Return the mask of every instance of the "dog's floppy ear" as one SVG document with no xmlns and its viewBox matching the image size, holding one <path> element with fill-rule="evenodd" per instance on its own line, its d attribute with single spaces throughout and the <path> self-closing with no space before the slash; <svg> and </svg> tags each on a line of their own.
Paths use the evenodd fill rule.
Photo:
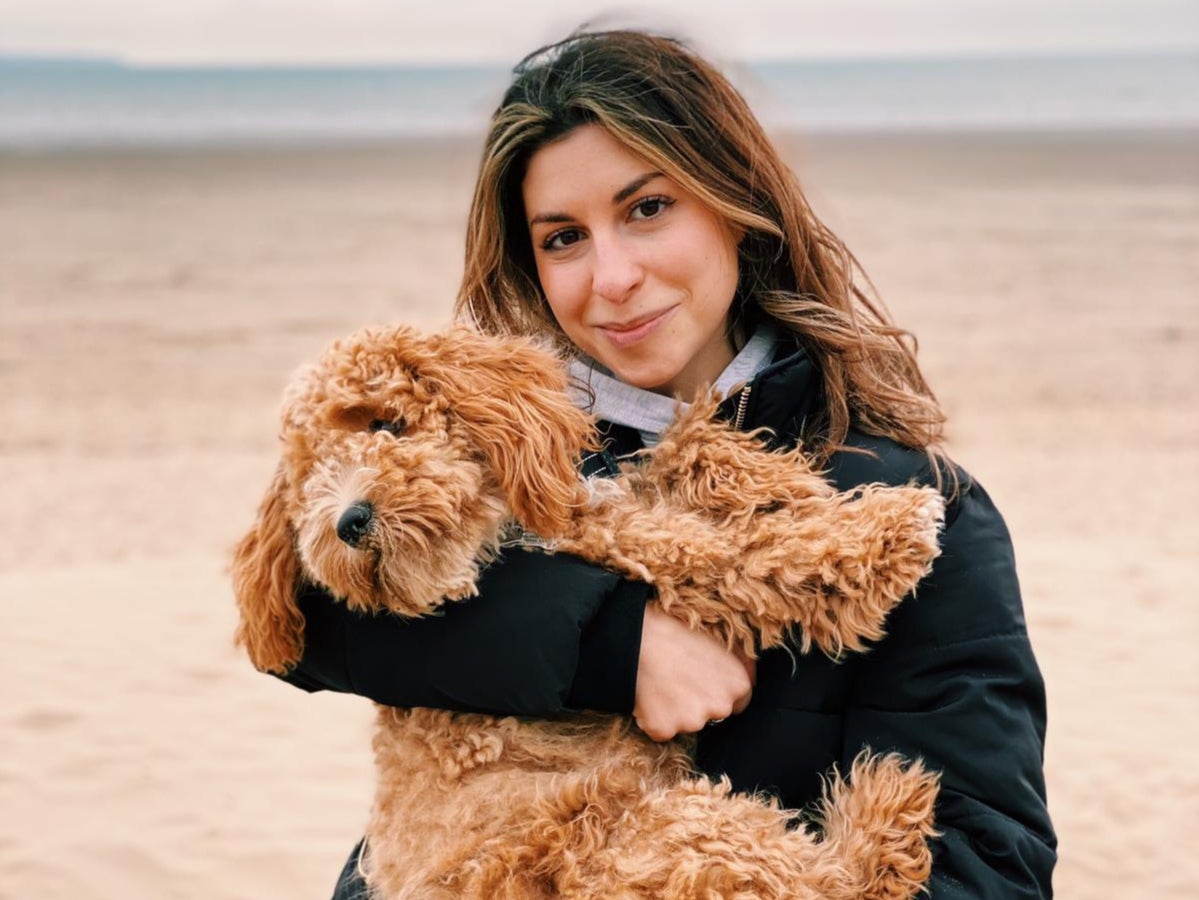
<svg viewBox="0 0 1199 900">
<path fill-rule="evenodd" d="M 240 619 L 235 638 L 236 644 L 245 647 L 254 665 L 260 670 L 285 673 L 301 656 L 303 645 L 304 619 L 296 603 L 295 595 L 298 587 L 299 567 L 292 529 L 285 512 L 287 484 L 281 464 L 258 510 L 257 522 L 235 549 L 231 570 Z"/>
<path fill-rule="evenodd" d="M 593 444 L 591 419 L 572 404 L 566 391 L 567 379 L 565 368 L 558 358 L 524 339 L 485 337 L 460 329 L 445 336 L 457 352 L 448 354 L 449 364 L 435 374 L 433 380 L 445 384 L 452 413 L 465 424 L 473 440 L 488 459 L 515 516 L 524 527 L 546 538 L 559 534 L 569 526 L 573 510 L 583 502 L 582 485 L 576 466 L 580 453 Z"/>
</svg>

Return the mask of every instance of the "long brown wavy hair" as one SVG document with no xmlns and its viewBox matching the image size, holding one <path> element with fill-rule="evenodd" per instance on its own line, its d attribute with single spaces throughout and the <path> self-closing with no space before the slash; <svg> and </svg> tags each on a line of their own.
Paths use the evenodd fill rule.
<svg viewBox="0 0 1199 900">
<path fill-rule="evenodd" d="M 532 53 L 516 66 L 513 80 L 491 121 L 468 222 L 465 270 L 455 314 L 489 333 L 549 334 L 569 350 L 569 342 L 552 316 L 538 280 L 522 197 L 522 184 L 530 157 L 540 148 L 589 123 L 603 127 L 622 144 L 745 232 L 739 246 L 739 284 L 732 315 L 747 322 L 766 315 L 794 334 L 821 371 L 825 398 L 825 415 L 804 436 L 807 448 L 823 459 L 842 446 L 851 425 L 941 458 L 945 415 L 916 364 L 914 337 L 892 324 L 855 257 L 812 211 L 793 172 L 784 162 L 740 94 L 719 71 L 676 39 L 635 31 L 581 32 Z"/>
</svg>

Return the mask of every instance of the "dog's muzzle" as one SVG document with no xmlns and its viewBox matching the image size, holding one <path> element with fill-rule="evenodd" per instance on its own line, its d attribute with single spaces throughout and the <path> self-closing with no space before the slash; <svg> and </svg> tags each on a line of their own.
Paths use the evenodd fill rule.
<svg viewBox="0 0 1199 900">
<path fill-rule="evenodd" d="M 345 510 L 339 518 L 336 528 L 338 538 L 351 547 L 357 547 L 365 536 L 370 532 L 374 521 L 373 507 L 369 502 L 358 501 Z"/>
</svg>

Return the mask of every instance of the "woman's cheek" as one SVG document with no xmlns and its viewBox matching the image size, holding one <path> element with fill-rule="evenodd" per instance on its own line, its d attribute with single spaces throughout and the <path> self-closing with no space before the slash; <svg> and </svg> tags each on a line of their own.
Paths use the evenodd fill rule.
<svg viewBox="0 0 1199 900">
<path fill-rule="evenodd" d="M 578 273 L 571 271 L 569 264 L 559 266 L 546 266 L 541 274 L 542 289 L 555 316 L 564 327 L 573 324 L 573 320 L 581 316 L 586 296 L 586 290 Z"/>
</svg>

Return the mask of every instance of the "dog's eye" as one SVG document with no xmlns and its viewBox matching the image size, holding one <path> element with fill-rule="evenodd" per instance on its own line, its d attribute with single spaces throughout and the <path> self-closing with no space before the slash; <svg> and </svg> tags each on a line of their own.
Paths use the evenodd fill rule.
<svg viewBox="0 0 1199 900">
<path fill-rule="evenodd" d="M 406 421 L 402 418 L 398 418 L 393 420 L 375 419 L 371 420 L 368 427 L 371 432 L 375 432 L 384 431 L 395 436 L 401 435 L 406 429 Z"/>
</svg>

